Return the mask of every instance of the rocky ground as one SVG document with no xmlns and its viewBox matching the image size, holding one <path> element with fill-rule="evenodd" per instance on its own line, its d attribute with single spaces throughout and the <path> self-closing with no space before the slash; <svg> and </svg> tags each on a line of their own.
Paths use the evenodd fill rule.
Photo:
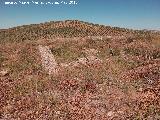
<svg viewBox="0 0 160 120">
<path fill-rule="evenodd" d="M 64 39 L 40 39 L 36 41 L 10 42 L 0 44 L 0 120 L 26 120 L 24 119 L 51 120 L 128 120 L 139 120 L 143 119 L 150 120 L 160 120 L 160 46 L 159 39 L 151 39 L 151 40 L 132 37 L 120 36 L 109 36 L 107 37 L 81 37 Z"/>
</svg>

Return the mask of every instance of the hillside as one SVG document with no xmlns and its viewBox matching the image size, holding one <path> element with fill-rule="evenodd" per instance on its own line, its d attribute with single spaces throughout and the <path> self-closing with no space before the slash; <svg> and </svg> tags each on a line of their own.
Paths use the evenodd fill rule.
<svg viewBox="0 0 160 120">
<path fill-rule="evenodd" d="M 131 30 L 123 28 L 113 27 L 96 24 L 75 20 L 68 20 L 64 21 L 55 21 L 38 24 L 26 25 L 12 28 L 4 30 L 0 30 L 0 42 L 6 41 L 5 42 L 9 41 L 12 42 L 18 41 L 16 42 L 27 40 L 37 40 L 42 38 L 46 39 L 50 39 L 59 37 L 61 38 L 72 37 L 76 37 L 95 36 L 105 36 L 109 35 L 120 36 L 125 35 L 123 36 L 137 34 L 147 33 L 147 31 L 141 31 Z"/>
<path fill-rule="evenodd" d="M 29 25 L 21 26 L 4 30 L 0 30 L 0 113 L 0 120 L 27 120 L 39 119 L 42 120 L 128 120 L 160 120 L 160 37 L 159 32 L 149 31 L 131 30 L 122 28 L 99 25 L 84 22 L 75 20 L 76 21 L 66 20 L 68 21 L 48 22 L 41 24 Z"/>
</svg>

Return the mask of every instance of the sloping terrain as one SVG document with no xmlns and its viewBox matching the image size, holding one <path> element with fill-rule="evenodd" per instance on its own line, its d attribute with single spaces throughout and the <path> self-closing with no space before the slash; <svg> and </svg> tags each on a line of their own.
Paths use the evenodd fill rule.
<svg viewBox="0 0 160 120">
<path fill-rule="evenodd" d="M 160 37 L 158 33 L 126 30 L 121 28 L 117 29 L 110 27 L 96 25 L 78 21 L 65 21 L 66 22 L 53 22 L 37 25 L 23 26 L 0 31 L 0 87 L 0 119 L 5 120 L 16 120 L 18 119 L 23 120 L 27 119 L 54 120 L 125 120 L 127 119 L 132 120 L 139 120 L 143 119 L 150 120 L 160 120 Z M 85 27 L 73 27 L 76 22 L 81 25 L 83 23 Z M 109 31 L 103 33 L 108 27 Z M 73 26 L 69 26 L 71 22 Z M 66 29 L 66 25 L 70 29 Z M 55 32 L 51 33 L 53 29 Z M 66 23 L 61 25 L 60 23 Z"/>
<path fill-rule="evenodd" d="M 155 32 L 151 31 L 151 32 L 141 30 L 131 30 L 123 28 L 113 27 L 96 24 L 75 20 L 67 20 L 65 21 L 55 21 L 38 24 L 27 25 L 16 27 L 13 28 L 0 30 L 0 42 L 17 42 L 29 40 L 32 41 L 40 39 L 51 39 L 59 37 L 60 38 L 64 38 L 69 37 L 69 38 L 73 37 L 77 37 L 96 36 L 108 36 L 106 35 L 112 36 L 133 35 L 137 35 L 146 33 L 145 35 L 153 33 L 155 34 L 159 34 L 159 32 Z"/>
</svg>

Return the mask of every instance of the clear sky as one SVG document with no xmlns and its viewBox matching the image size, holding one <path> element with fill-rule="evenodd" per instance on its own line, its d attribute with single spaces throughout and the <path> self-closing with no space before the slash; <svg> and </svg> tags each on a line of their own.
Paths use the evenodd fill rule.
<svg viewBox="0 0 160 120">
<path fill-rule="evenodd" d="M 32 1 L 30 0 L 1 0 L 0 3 L 0 28 L 9 28 L 15 26 L 23 25 L 25 24 L 40 23 L 50 21 L 62 20 L 71 19 L 76 19 L 89 22 L 100 24 L 115 26 L 119 27 L 123 27 L 135 29 L 156 29 L 160 30 L 160 0 L 74 0 L 79 4 L 75 5 L 66 5 L 62 4 L 58 5 L 36 5 L 32 4 L 28 5 L 20 5 L 22 4 L 14 5 L 5 5 L 4 2 L 9 1 Z M 33 1 L 52 2 L 59 1 L 57 2 L 63 1 L 68 2 L 71 0 L 32 0 Z"/>
</svg>

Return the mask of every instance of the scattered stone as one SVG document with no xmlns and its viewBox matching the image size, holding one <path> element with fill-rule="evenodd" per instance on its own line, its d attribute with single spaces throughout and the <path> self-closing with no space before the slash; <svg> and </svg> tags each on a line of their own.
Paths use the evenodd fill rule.
<svg viewBox="0 0 160 120">
<path fill-rule="evenodd" d="M 87 58 L 86 58 L 82 57 L 84 58 L 80 58 L 79 57 L 78 62 L 84 65 L 87 65 Z"/>
<path fill-rule="evenodd" d="M 107 116 L 111 117 L 112 115 L 113 117 L 114 113 L 113 111 L 109 111 L 107 114 Z"/>
<path fill-rule="evenodd" d="M 60 111 L 55 111 L 57 112 L 55 113 L 59 115 L 60 113 Z"/>
<path fill-rule="evenodd" d="M 124 112 L 122 111 L 117 111 L 118 114 L 124 114 Z"/>
<path fill-rule="evenodd" d="M 1 71 L 0 72 L 0 76 L 5 76 L 9 74 L 10 70 L 9 69 L 5 69 Z"/>
<path fill-rule="evenodd" d="M 138 91 L 141 92 L 143 91 L 143 88 L 139 88 Z"/>
<path fill-rule="evenodd" d="M 86 49 L 83 51 L 86 55 L 90 56 L 93 55 L 97 55 L 98 54 L 98 50 L 94 49 Z"/>
<path fill-rule="evenodd" d="M 70 64 L 65 63 L 61 63 L 60 66 L 65 68 L 70 66 L 68 65 Z"/>
</svg>

